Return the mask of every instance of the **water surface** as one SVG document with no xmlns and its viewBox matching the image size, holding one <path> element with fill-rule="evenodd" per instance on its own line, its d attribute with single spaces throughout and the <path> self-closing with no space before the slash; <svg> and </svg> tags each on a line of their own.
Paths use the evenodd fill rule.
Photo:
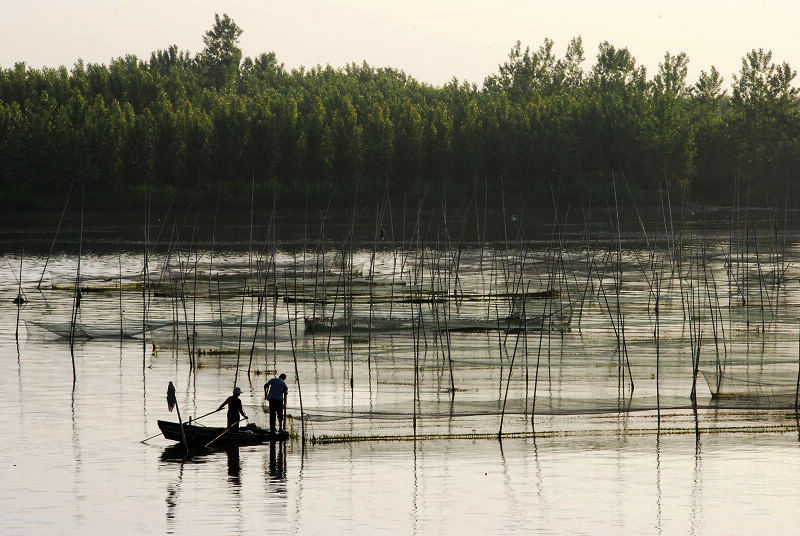
<svg viewBox="0 0 800 536">
<path fill-rule="evenodd" d="M 389 287 L 396 258 L 386 247 L 375 255 L 375 289 L 366 290 L 372 251 L 367 247 L 352 253 L 362 286 L 350 285 L 353 318 L 390 317 L 429 323 L 418 341 L 407 328 L 312 334 L 304 330 L 302 319 L 317 314 L 320 304 L 283 300 L 285 294 L 311 293 L 313 277 L 298 271 L 298 248 L 279 248 L 276 257 L 284 282 L 272 281 L 282 294 L 260 311 L 257 291 L 243 301 L 238 290 L 249 263 L 248 254 L 234 249 L 212 252 L 183 250 L 182 258 L 223 277 L 218 296 L 208 292 L 216 283 L 185 281 L 179 294 L 149 295 L 147 319 L 196 329 L 195 347 L 176 329 L 132 337 L 77 340 L 74 347 L 75 382 L 69 341 L 25 321 L 70 323 L 78 258 L 68 251 L 51 258 L 42 291 L 35 290 L 46 254 L 25 256 L 22 282 L 28 302 L 21 310 L 20 341 L 15 341 L 18 256 L 5 255 L 0 276 L 0 422 L 7 438 L 0 455 L 0 526 L 4 534 L 261 534 L 272 528 L 294 534 L 566 534 L 746 534 L 785 531 L 798 523 L 800 444 L 791 391 L 797 372 L 797 290 L 789 285 L 749 288 L 750 308 L 735 307 L 736 296 L 728 292 L 723 240 L 707 261 L 721 288 L 698 299 L 702 272 L 665 277 L 658 352 L 654 340 L 655 316 L 640 265 L 649 250 L 626 247 L 620 296 L 631 368 L 622 367 L 613 327 L 615 306 L 605 304 L 597 279 L 577 326 L 575 312 L 568 330 L 452 332 L 448 338 L 431 323 L 484 320 L 513 313 L 513 304 L 476 298 L 447 306 L 371 300 L 401 289 L 401 276 Z M 166 386 L 173 380 L 183 416 L 200 415 L 215 409 L 237 381 L 251 420 L 266 425 L 262 385 L 274 372 L 289 374 L 292 439 L 285 444 L 248 447 L 185 458 L 181 449 L 161 437 L 139 442 L 158 433 L 155 420 L 176 418 L 166 409 Z M 126 330 L 142 321 L 141 252 L 90 251 L 80 261 L 85 291 L 78 320 L 89 325 Z M 691 282 L 698 302 L 714 303 L 720 319 L 700 305 L 702 338 L 701 369 L 713 371 L 723 362 L 725 371 L 753 381 L 761 396 L 715 399 L 700 376 L 697 412 L 690 403 L 692 340 L 681 299 Z M 468 295 L 489 296 L 508 286 L 499 278 L 504 253 L 472 247 L 462 251 L 459 288 Z M 531 251 L 521 278 L 537 290 L 547 287 L 548 250 Z M 575 246 L 566 254 L 572 305 L 587 273 L 579 271 L 581 251 Z M 427 284 L 450 293 L 454 279 L 425 267 Z M 306 443 L 300 440 L 298 374 L 307 418 Z M 791 246 L 784 261 L 788 281 L 798 277 Z M 225 334 L 197 325 L 223 317 Z M 166 259 L 164 250 L 150 260 L 153 279 Z M 777 265 L 759 261 L 744 268 L 751 275 Z M 526 304 L 537 314 L 547 310 L 543 299 Z M 714 341 L 713 326 L 727 330 L 724 343 Z M 224 423 L 223 413 L 204 418 L 210 426 Z M 310 442 L 326 436 L 343 436 L 340 443 Z M 503 431 L 516 437 L 495 439 L 504 410 Z M 608 277 L 602 287 L 617 300 Z M 534 388 L 537 414 L 530 423 Z M 771 304 L 761 306 L 765 288 Z M 194 371 L 188 357 L 197 351 Z"/>
</svg>

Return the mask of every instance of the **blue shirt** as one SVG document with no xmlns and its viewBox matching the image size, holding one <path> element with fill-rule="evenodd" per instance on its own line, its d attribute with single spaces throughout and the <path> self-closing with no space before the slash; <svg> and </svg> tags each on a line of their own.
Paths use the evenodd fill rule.
<svg viewBox="0 0 800 536">
<path fill-rule="evenodd" d="M 265 385 L 265 390 L 267 390 L 267 400 L 283 400 L 284 396 L 288 393 L 288 388 L 285 382 L 279 378 L 276 377 L 269 380 Z"/>
</svg>

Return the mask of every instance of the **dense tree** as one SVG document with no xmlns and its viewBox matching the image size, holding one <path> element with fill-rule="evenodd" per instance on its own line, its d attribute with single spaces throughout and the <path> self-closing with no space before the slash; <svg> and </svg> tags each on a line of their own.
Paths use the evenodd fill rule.
<svg viewBox="0 0 800 536">
<path fill-rule="evenodd" d="M 694 153 L 694 129 L 689 113 L 688 99 L 690 90 L 686 82 L 689 61 L 686 53 L 679 53 L 676 57 L 667 52 L 652 83 L 652 131 L 650 135 L 652 142 L 651 152 L 655 165 L 661 165 L 666 179 L 676 182 L 684 188 L 688 186 L 693 173 Z"/>
<path fill-rule="evenodd" d="M 454 79 L 440 88 L 423 84 L 400 70 L 353 63 L 339 69 L 324 65 L 287 70 L 272 52 L 244 59 L 237 43 L 242 31 L 227 15 L 217 16 L 204 38 L 205 48 L 194 56 L 173 46 L 153 52 L 147 61 L 126 54 L 105 65 L 76 61 L 72 68 L 33 69 L 21 63 L 0 71 L 0 186 L 5 207 L 57 206 L 71 183 L 81 182 L 110 206 L 124 206 L 146 187 L 172 200 L 177 194 L 201 203 L 222 194 L 235 204 L 249 198 L 251 183 L 269 195 L 279 185 L 284 203 L 304 203 L 306 195 L 326 200 L 335 195 L 380 196 L 388 180 L 393 189 L 414 195 L 470 197 L 476 183 L 499 191 L 501 178 L 510 203 L 523 198 L 550 204 L 550 196 L 526 193 L 556 188 L 563 197 L 585 199 L 587 190 L 609 187 L 611 174 L 622 177 L 635 190 L 655 190 L 667 179 L 671 191 L 684 190 L 699 200 L 730 201 L 735 181 L 747 188 L 794 189 L 795 173 L 800 167 L 800 97 L 794 84 L 796 72 L 787 64 L 773 62 L 771 51 L 755 50 L 746 53 L 728 96 L 717 68 L 702 72 L 694 85 L 687 81 L 689 59 L 685 53 L 667 54 L 650 80 L 629 50 L 603 42 L 587 69 L 581 37 L 571 39 L 562 58 L 556 54 L 554 41 L 547 39 L 536 49 L 515 43 L 506 61 L 480 87 Z"/>
<path fill-rule="evenodd" d="M 796 168 L 797 157 L 794 152 L 797 146 L 798 113 L 797 90 L 791 84 L 797 73 L 786 63 L 779 65 L 772 62 L 772 53 L 760 49 L 750 51 L 742 60 L 740 72 L 734 79 L 731 101 L 730 128 L 736 144 L 737 163 L 749 182 L 756 180 L 785 183 Z"/>
<path fill-rule="evenodd" d="M 710 72 L 702 71 L 692 90 L 690 107 L 691 111 L 690 121 L 695 125 L 695 173 L 692 184 L 693 190 L 705 199 L 712 199 L 729 185 L 732 177 L 731 164 L 734 159 L 729 140 L 727 121 L 729 102 L 727 94 L 723 89 L 723 79 L 716 68 L 712 66 Z"/>
</svg>

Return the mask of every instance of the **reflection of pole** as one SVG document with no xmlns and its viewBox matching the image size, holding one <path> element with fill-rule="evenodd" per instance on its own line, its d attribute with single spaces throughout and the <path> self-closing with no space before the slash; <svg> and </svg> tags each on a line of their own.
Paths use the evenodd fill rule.
<svg viewBox="0 0 800 536">
<path fill-rule="evenodd" d="M 176 483 L 167 487 L 167 497 L 166 501 L 167 505 L 166 512 L 167 529 L 168 533 L 174 533 L 175 519 L 175 511 L 178 500 L 178 493 L 180 489 L 182 481 L 182 477 L 184 469 L 184 459 L 179 466 L 178 478 Z"/>
<path fill-rule="evenodd" d="M 798 352 L 799 350 L 798 359 L 798 372 L 796 388 L 795 399 L 795 409 L 796 415 L 798 410 L 798 403 L 800 400 L 800 334 L 799 332 L 798 345 Z"/>
</svg>

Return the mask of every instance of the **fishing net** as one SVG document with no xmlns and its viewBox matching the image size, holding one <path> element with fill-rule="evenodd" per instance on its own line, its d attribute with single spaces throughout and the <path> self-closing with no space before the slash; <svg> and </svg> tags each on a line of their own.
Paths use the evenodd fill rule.
<svg viewBox="0 0 800 536">
<path fill-rule="evenodd" d="M 238 358 L 251 353 L 257 373 L 287 371 L 300 379 L 306 422 L 329 432 L 349 426 L 407 430 L 415 423 L 438 430 L 493 426 L 500 415 L 529 420 L 532 415 L 599 415 L 641 411 L 691 411 L 695 408 L 779 410 L 793 408 L 797 374 L 796 319 L 800 296 L 784 282 L 800 275 L 800 271 L 774 254 L 768 266 L 754 256 L 737 255 L 723 243 L 705 249 L 687 240 L 680 263 L 668 249 L 584 247 L 576 243 L 533 251 L 470 248 L 459 251 L 377 251 L 355 251 L 352 255 L 298 265 L 286 251 L 254 270 L 243 260 L 212 265 L 195 264 L 199 271 L 151 270 L 162 277 L 134 289 L 97 278 L 85 284 L 99 292 L 86 295 L 75 333 L 88 337 L 137 337 L 169 350 L 181 362 L 190 354 L 213 361 L 223 373 L 233 375 Z M 62 315 L 60 323 L 38 318 L 32 325 L 63 336 L 73 328 Z M 146 325 L 125 313 L 147 308 Z M 60 310 L 68 309 L 69 293 L 64 291 Z M 299 396 L 289 402 L 299 417 Z"/>
</svg>

